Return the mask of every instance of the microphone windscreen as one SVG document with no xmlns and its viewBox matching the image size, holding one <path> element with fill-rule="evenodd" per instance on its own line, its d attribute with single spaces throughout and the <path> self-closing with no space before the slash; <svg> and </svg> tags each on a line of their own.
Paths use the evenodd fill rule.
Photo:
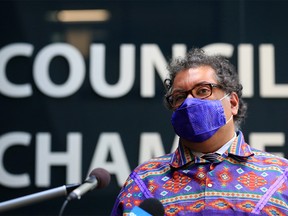
<svg viewBox="0 0 288 216">
<path fill-rule="evenodd" d="M 161 202 L 158 199 L 154 198 L 147 198 L 149 199 L 145 199 L 139 206 L 140 208 L 144 210 L 150 214 L 154 216 L 164 216 L 165 211 L 163 206 Z"/>
<path fill-rule="evenodd" d="M 98 181 L 99 182 L 96 188 L 99 189 L 106 187 L 110 182 L 111 178 L 110 173 L 106 170 L 102 168 L 96 168 L 94 169 L 90 172 L 89 177 L 96 177 L 96 178 Z"/>
</svg>

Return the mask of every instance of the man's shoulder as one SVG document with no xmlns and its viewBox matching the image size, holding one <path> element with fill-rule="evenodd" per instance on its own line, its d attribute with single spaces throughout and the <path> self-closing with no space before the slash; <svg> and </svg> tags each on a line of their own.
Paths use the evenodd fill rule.
<svg viewBox="0 0 288 216">
<path fill-rule="evenodd" d="M 251 149 L 254 154 L 254 158 L 259 162 L 261 161 L 266 164 L 274 164 L 278 166 L 281 166 L 287 168 L 288 164 L 288 160 L 285 158 L 275 154 L 267 152 L 253 148 L 251 148 Z"/>
<path fill-rule="evenodd" d="M 161 156 L 153 158 L 139 165 L 134 171 L 139 174 L 140 173 L 159 171 L 171 166 L 169 166 L 172 158 L 174 154 L 172 153 Z"/>
</svg>

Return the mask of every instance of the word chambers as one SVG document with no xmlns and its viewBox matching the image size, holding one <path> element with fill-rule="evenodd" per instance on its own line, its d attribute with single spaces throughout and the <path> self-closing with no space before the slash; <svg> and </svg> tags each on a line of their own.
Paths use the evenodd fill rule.
<svg viewBox="0 0 288 216">
<path fill-rule="evenodd" d="M 66 141 L 66 151 L 51 151 L 52 141 L 52 135 L 46 132 L 36 133 L 35 138 L 35 144 L 31 144 L 32 134 L 18 131 L 19 132 L 10 132 L 0 136 L 0 184 L 6 187 L 15 188 L 23 188 L 31 186 L 31 174 L 26 172 L 14 174 L 8 171 L 5 167 L 5 154 L 8 149 L 14 146 L 20 146 L 26 148 L 31 145 L 35 145 L 35 185 L 38 187 L 51 187 L 51 168 L 57 166 L 66 167 L 66 184 L 82 182 L 82 157 L 83 153 L 82 148 L 82 134 L 79 132 L 72 132 L 67 134 Z M 92 171 L 95 167 L 100 167 L 115 175 L 119 186 L 122 186 L 131 171 L 129 164 L 127 155 L 124 149 L 120 134 L 116 132 L 102 132 L 99 136 L 88 171 Z M 139 151 L 139 164 L 151 158 L 165 154 L 164 149 L 160 133 L 155 132 L 144 132 L 140 134 Z M 284 146 L 285 140 L 285 133 L 257 133 L 249 133 L 249 144 L 254 147 L 263 150 L 267 147 L 275 146 L 278 147 Z M 178 138 L 176 135 L 172 144 L 171 152 L 175 150 L 178 144 Z M 272 152 L 276 154 L 283 157 L 283 152 Z M 25 161 L 18 161 L 18 163 L 25 163 Z M 111 158 L 108 160 L 109 154 Z"/>
</svg>

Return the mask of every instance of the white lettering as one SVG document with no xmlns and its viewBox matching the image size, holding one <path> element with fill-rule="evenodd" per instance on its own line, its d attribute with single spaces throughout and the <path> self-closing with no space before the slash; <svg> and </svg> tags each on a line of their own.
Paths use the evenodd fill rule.
<svg viewBox="0 0 288 216">
<path fill-rule="evenodd" d="M 164 155 L 165 153 L 162 142 L 161 137 L 159 133 L 142 133 L 140 139 L 139 158 L 139 164 L 140 164 L 152 158 Z"/>
<path fill-rule="evenodd" d="M 89 170 L 92 170 L 97 167 L 100 167 L 105 169 L 112 174 L 112 173 L 116 175 L 116 178 L 119 186 L 122 186 L 125 181 L 130 173 L 131 172 L 124 148 L 121 139 L 120 135 L 117 133 L 101 133 L 92 160 Z M 112 161 L 107 161 L 110 152 L 111 160 Z"/>
<path fill-rule="evenodd" d="M 8 63 L 13 57 L 18 56 L 24 56 L 29 57 L 32 55 L 33 49 L 34 49 L 32 45 L 24 43 L 16 43 L 14 44 L 8 45 L 4 47 L 0 50 L 0 92 L 4 95 L 9 97 L 16 98 L 28 97 L 32 95 L 32 88 L 30 84 L 17 84 L 13 83 L 7 79 L 6 72 L 6 68 Z"/>
<path fill-rule="evenodd" d="M 36 136 L 36 178 L 35 182 L 38 187 L 50 187 L 51 174 L 50 167 L 54 165 L 58 165 L 67 166 L 66 173 L 67 178 L 66 183 L 76 183 L 81 182 L 81 171 L 82 165 L 81 161 L 82 149 L 81 150 L 82 142 L 82 137 L 80 133 L 69 133 L 67 136 L 67 152 L 51 152 L 51 135 L 48 133 L 37 133 Z"/>
<path fill-rule="evenodd" d="M 4 166 L 4 154 L 7 149 L 13 146 L 18 145 L 28 146 L 29 145 L 31 140 L 31 136 L 29 133 L 21 132 L 11 132 L 6 134 L 5 134 L 0 137 L 0 177 L 1 175 L 0 182 L 1 184 L 7 187 L 18 188 L 26 187 L 30 185 L 30 179 L 28 173 L 18 174 L 14 174 L 7 172 Z M 17 161 L 17 163 L 21 163 L 21 161 Z"/>
<path fill-rule="evenodd" d="M 202 48 L 205 52 L 211 55 L 219 54 L 220 55 L 224 56 L 228 58 L 232 57 L 234 49 L 233 45 L 226 43 L 215 43 L 207 45 Z"/>
<path fill-rule="evenodd" d="M 36 87 L 44 94 L 51 97 L 58 98 L 68 97 L 78 91 L 84 82 L 85 74 L 85 64 L 84 59 L 80 52 L 70 44 L 62 43 L 54 43 L 43 48 L 36 56 L 33 65 L 33 77 Z M 108 84 L 105 78 L 105 44 L 92 44 L 90 48 L 90 66 L 89 79 L 92 87 L 95 92 L 100 95 L 107 98 L 115 98 L 125 96 L 132 88 L 135 81 L 135 66 L 136 58 L 135 45 L 131 44 L 124 44 L 120 45 L 120 66 L 119 79 L 117 83 L 112 85 Z M 143 44 L 140 48 L 140 96 L 146 98 L 150 98 L 155 96 L 155 74 L 157 73 L 162 81 L 167 77 L 168 73 L 166 69 L 167 64 L 166 59 L 157 44 Z M 32 96 L 33 92 L 32 85 L 28 83 L 17 84 L 8 79 L 6 68 L 8 64 L 14 57 L 18 56 L 31 57 L 34 49 L 33 45 L 26 43 L 15 43 L 3 47 L 0 51 L 0 93 L 6 96 L 14 98 L 22 98 Z M 273 44 L 261 44 L 259 47 L 259 76 L 260 96 L 264 98 L 288 98 L 288 84 L 276 84 L 275 75 L 275 56 Z M 254 94 L 254 49 L 252 44 L 239 44 L 237 58 L 239 79 L 243 86 L 243 97 L 253 98 Z M 62 84 L 54 84 L 49 74 L 49 67 L 53 58 L 61 55 L 68 62 L 69 68 L 69 74 L 67 80 Z M 233 57 L 234 46 L 227 43 L 213 43 L 202 47 L 208 54 L 220 54 L 228 58 Z M 185 44 L 172 44 L 172 58 L 186 55 L 187 48 Z"/>
<path fill-rule="evenodd" d="M 260 93 L 261 97 L 284 98 L 288 97 L 288 84 L 276 84 L 275 75 L 275 60 L 274 45 L 270 44 L 261 44 L 259 48 L 259 52 L 260 52 L 259 56 L 260 66 L 259 64 L 260 72 L 260 78 L 259 76 L 260 84 Z"/>
<path fill-rule="evenodd" d="M 66 97 L 71 95 L 77 91 L 81 86 L 84 80 L 85 74 L 85 64 L 83 58 L 78 50 L 74 47 L 68 44 L 60 43 L 56 43 L 43 48 L 38 54 L 35 59 L 33 67 L 33 74 L 36 86 L 38 87 L 38 89 L 48 96 L 57 98 Z M 51 81 L 49 74 L 49 65 L 52 59 L 57 56 L 63 56 L 68 61 L 70 72 L 67 81 L 63 84 L 57 85 Z M 62 71 L 57 71 L 58 74 Z"/>
<path fill-rule="evenodd" d="M 238 47 L 238 71 L 240 83 L 243 85 L 243 97 L 251 97 L 254 95 L 253 62 L 253 46 L 249 44 L 240 44 Z M 213 43 L 215 44 L 210 44 L 203 47 L 203 48 L 207 53 L 212 54 L 219 54 L 228 58 L 231 58 L 233 54 L 234 48 L 231 44 L 223 43 Z"/>
<path fill-rule="evenodd" d="M 238 47 L 238 73 L 240 82 L 243 86 L 243 90 L 242 91 L 243 97 L 250 97 L 250 98 L 254 96 L 254 78 L 253 67 L 254 69 L 253 60 L 253 46 L 250 44 L 240 44 Z"/>
<path fill-rule="evenodd" d="M 172 145 L 170 153 L 171 152 L 172 153 L 173 152 L 178 148 L 179 142 L 179 136 L 177 135 L 176 134 Z"/>
<path fill-rule="evenodd" d="M 283 133 L 269 133 L 265 132 L 267 133 L 250 133 L 249 136 L 249 141 L 251 146 L 257 149 L 264 151 L 266 151 L 265 148 L 267 145 L 268 144 L 270 146 L 277 146 L 281 147 L 284 146 L 285 140 L 285 134 Z M 283 152 L 274 152 L 272 153 L 281 157 L 285 157 L 284 156 Z"/>
<path fill-rule="evenodd" d="M 81 182 L 82 164 L 82 137 L 81 133 L 72 132 L 67 134 L 67 150 L 64 152 L 51 152 L 51 134 L 46 132 L 36 133 L 35 142 L 35 186 L 40 187 L 51 187 L 51 172 L 50 168 L 53 166 L 67 166 L 66 173 L 67 183 L 74 183 Z M 90 171 L 97 167 L 103 168 L 116 176 L 118 186 L 121 187 L 131 172 L 124 147 L 119 133 L 113 132 L 106 132 L 100 134 L 97 146 L 94 152 L 89 169 Z M 6 151 L 11 147 L 19 145 L 25 147 L 29 146 L 32 138 L 30 134 L 25 132 L 11 132 L 0 136 L 0 184 L 5 187 L 16 188 L 22 188 L 31 186 L 31 182 L 29 173 L 13 174 L 6 170 L 4 159 Z M 249 134 L 249 142 L 252 147 L 263 151 L 267 151 L 264 147 L 278 147 L 280 152 L 271 152 L 281 157 L 284 157 L 285 134 L 278 132 L 257 132 Z M 165 154 L 160 134 L 156 132 L 145 132 L 140 135 L 139 152 L 139 163 L 141 163 L 155 157 L 161 156 Z M 179 137 L 176 134 L 170 152 L 174 152 L 178 146 Z M 109 160 L 109 155 L 111 160 Z"/>
<path fill-rule="evenodd" d="M 101 44 L 95 44 L 91 46 L 90 75 L 90 79 L 91 85 L 95 92 L 104 97 L 111 98 L 115 98 L 123 96 L 128 93 L 131 89 L 134 83 L 135 79 L 135 46 L 130 44 L 125 44 L 121 45 L 120 50 L 120 74 L 118 83 L 113 85 L 108 84 L 105 80 L 105 45 Z"/>
<path fill-rule="evenodd" d="M 172 47 L 172 54 L 173 58 L 182 57 L 184 57 L 186 52 L 187 52 L 187 48 L 185 44 L 174 44 Z"/>
<path fill-rule="evenodd" d="M 142 97 L 154 97 L 155 95 L 155 75 L 154 77 L 155 72 L 154 69 L 156 68 L 158 73 L 163 81 L 166 77 L 167 73 L 166 67 L 167 63 L 165 58 L 161 52 L 159 47 L 155 44 L 146 44 L 141 46 L 141 70 L 140 74 L 141 78 L 140 83 L 141 81 L 140 88 L 141 88 L 140 93 Z"/>
</svg>

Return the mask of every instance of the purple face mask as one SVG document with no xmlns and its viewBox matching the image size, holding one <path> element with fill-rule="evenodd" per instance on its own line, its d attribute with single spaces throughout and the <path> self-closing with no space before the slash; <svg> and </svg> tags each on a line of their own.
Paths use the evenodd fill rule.
<svg viewBox="0 0 288 216">
<path fill-rule="evenodd" d="M 232 116 L 226 123 L 226 119 L 223 107 L 221 101 L 227 95 L 219 100 L 206 100 L 194 98 L 186 98 L 182 105 L 173 112 L 171 121 L 174 128 L 175 133 L 180 137 L 193 142 L 202 142 L 208 139 L 214 135 L 218 130 L 232 119 Z"/>
</svg>

